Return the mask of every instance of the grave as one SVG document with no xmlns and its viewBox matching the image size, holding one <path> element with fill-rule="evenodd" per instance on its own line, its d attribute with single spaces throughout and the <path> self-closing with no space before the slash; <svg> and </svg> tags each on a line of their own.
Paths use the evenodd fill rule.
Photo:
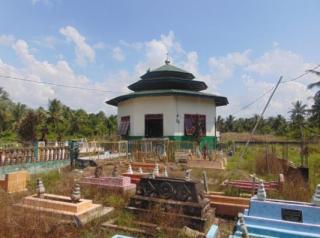
<svg viewBox="0 0 320 238">
<path fill-rule="evenodd" d="M 45 193 L 45 189 L 41 180 L 37 179 L 37 193 L 33 195 L 27 196 L 22 199 L 23 200 L 14 206 L 24 209 L 26 211 L 35 212 L 39 212 L 44 215 L 56 218 L 60 220 L 65 220 L 74 222 L 77 226 L 81 226 L 92 220 L 103 216 L 109 214 L 111 214 L 114 209 L 111 207 L 103 207 L 102 205 L 93 203 L 92 200 L 85 199 L 81 199 L 80 188 L 80 184 L 75 184 L 72 192 L 70 197 L 51 194 Z"/>
<path fill-rule="evenodd" d="M 234 230 L 234 234 L 229 238 L 248 237 L 289 238 L 311 238 L 320 237 L 320 185 L 317 186 L 314 196 L 312 198 L 311 203 L 281 200 L 267 199 L 266 191 L 262 181 L 260 183 L 257 195 L 251 198 L 249 209 L 245 209 L 244 214 L 239 214 L 239 219 Z"/>
<path fill-rule="evenodd" d="M 220 216 L 227 217 L 237 217 L 238 213 L 243 212 L 244 212 L 245 209 L 249 208 L 250 199 L 246 198 L 230 196 L 226 196 L 218 194 L 213 193 L 209 193 L 204 196 L 210 200 L 211 206 L 215 208 L 215 214 Z"/>
<path fill-rule="evenodd" d="M 128 193 L 134 192 L 136 188 L 136 184 L 131 183 L 131 178 L 127 176 L 118 176 L 118 170 L 117 166 L 115 166 L 112 173 L 112 176 L 101 176 L 103 172 L 99 172 L 99 171 L 101 167 L 97 167 L 96 169 L 95 176 L 85 177 L 81 182 L 82 185 L 89 186 L 94 186 L 98 188 L 105 189 L 110 191 L 114 191 L 122 193 L 125 193 L 130 192 Z"/>
<path fill-rule="evenodd" d="M 147 216 L 155 211 L 166 218 L 172 216 L 178 221 L 173 224 L 175 228 L 186 226 L 199 231 L 204 232 L 209 228 L 208 225 L 211 224 L 214 217 L 214 211 L 210 206 L 209 200 L 203 197 L 203 186 L 198 182 L 193 181 L 189 179 L 181 179 L 165 177 L 159 177 L 154 176 L 150 177 L 141 177 L 135 195 L 131 197 L 127 209 L 135 213 L 143 216 Z"/>
<path fill-rule="evenodd" d="M 13 172 L 6 174 L 4 180 L 0 180 L 0 188 L 7 192 L 8 193 L 22 192 L 28 190 L 26 189 L 27 181 L 29 175 L 27 171 L 22 170 L 22 171 Z"/>
<path fill-rule="evenodd" d="M 220 185 L 227 188 L 234 188 L 248 192 L 257 191 L 257 190 L 259 186 L 259 182 L 257 178 L 253 175 L 252 176 L 253 180 L 235 180 L 229 181 L 231 180 L 226 180 Z M 281 191 L 283 187 L 284 182 L 284 178 L 283 174 L 279 174 L 279 179 L 278 181 L 274 181 L 264 182 L 264 186 L 267 191 Z"/>
<path fill-rule="evenodd" d="M 132 165 L 130 164 L 129 163 L 127 172 L 123 173 L 122 175 L 126 177 L 130 177 L 132 183 L 137 184 L 140 182 L 140 178 L 146 176 L 150 175 L 153 173 L 145 172 L 143 171 L 142 167 L 139 167 L 138 171 L 133 171 Z M 156 166 L 155 168 L 153 163 L 153 169 L 154 171 L 158 167 Z M 158 174 L 159 172 L 159 167 L 158 169 Z"/>
</svg>

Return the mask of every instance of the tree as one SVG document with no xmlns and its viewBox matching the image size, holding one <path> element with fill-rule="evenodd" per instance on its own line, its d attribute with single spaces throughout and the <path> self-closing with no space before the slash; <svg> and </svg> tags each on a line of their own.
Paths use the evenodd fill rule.
<svg viewBox="0 0 320 238">
<path fill-rule="evenodd" d="M 298 128 L 299 132 L 300 133 L 297 133 L 302 140 L 304 139 L 304 134 L 305 120 L 305 116 L 307 112 L 307 105 L 302 103 L 302 101 L 295 101 L 297 102 L 293 103 L 293 109 L 289 111 L 291 120 L 292 122 L 293 129 Z"/>
<path fill-rule="evenodd" d="M 216 126 L 218 130 L 218 131 L 222 132 L 226 131 L 225 130 L 224 120 L 220 115 L 217 117 Z"/>
<path fill-rule="evenodd" d="M 271 125 L 272 130 L 274 131 L 276 135 L 280 135 L 281 136 L 285 135 L 288 131 L 287 123 L 286 119 L 282 116 L 281 115 L 277 115 L 272 122 Z"/>
<path fill-rule="evenodd" d="M 225 125 L 226 131 L 233 131 L 234 127 L 234 118 L 235 120 L 234 116 L 230 115 L 226 118 Z"/>
<path fill-rule="evenodd" d="M 46 110 L 44 108 L 40 107 L 36 110 L 36 112 L 38 120 L 38 130 L 40 134 L 40 141 L 45 141 L 46 145 L 47 144 L 49 131 L 48 124 L 48 114 Z"/>
<path fill-rule="evenodd" d="M 315 87 L 316 87 L 320 88 L 320 80 L 316 82 L 308 85 L 308 88 L 311 89 Z M 320 76 L 320 72 L 318 71 L 313 70 L 309 70 L 309 72 L 311 72 L 317 75 L 318 76 Z M 320 94 L 320 89 L 319 91 L 315 94 Z"/>
<path fill-rule="evenodd" d="M 310 119 L 309 119 L 311 123 L 314 127 L 319 129 L 320 127 L 320 93 L 317 93 L 314 97 L 314 103 L 311 107 L 310 112 Z"/>
<path fill-rule="evenodd" d="M 13 125 L 14 130 L 18 130 L 17 129 L 22 119 L 26 113 L 27 111 L 27 106 L 24 104 L 18 103 L 14 105 L 11 112 L 12 113 Z"/>
<path fill-rule="evenodd" d="M 107 123 L 108 135 L 109 137 L 117 131 L 117 116 L 113 115 L 110 115 L 108 118 Z"/>
<path fill-rule="evenodd" d="M 22 120 L 17 131 L 20 138 L 22 140 L 25 142 L 35 142 L 37 137 L 36 134 L 38 121 L 38 117 L 37 114 L 33 111 L 29 111 L 25 117 Z"/>
<path fill-rule="evenodd" d="M 57 141 L 61 141 L 62 140 L 62 136 L 61 125 L 63 121 L 62 114 L 62 105 L 60 101 L 56 99 L 54 99 L 49 101 L 48 114 L 48 123 L 52 125 L 54 131 L 55 131 L 57 138 L 56 136 Z"/>
<path fill-rule="evenodd" d="M 0 100 L 9 100 L 9 95 L 1 86 L 0 89 Z"/>
<path fill-rule="evenodd" d="M 0 133 L 2 133 L 7 130 L 10 129 L 11 125 L 11 115 L 10 110 L 12 106 L 12 103 L 9 98 L 9 94 L 1 87 L 0 88 Z"/>
</svg>

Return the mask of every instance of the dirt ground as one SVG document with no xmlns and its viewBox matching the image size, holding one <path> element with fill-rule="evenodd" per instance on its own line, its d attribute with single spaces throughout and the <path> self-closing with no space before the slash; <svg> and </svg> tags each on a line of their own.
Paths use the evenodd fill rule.
<svg viewBox="0 0 320 238">
<path fill-rule="evenodd" d="M 7 194 L 4 192 L 0 192 L 0 218 L 1 222 L 0 229 L 0 237 L 66 237 L 110 237 L 116 233 L 100 229 L 102 221 L 95 221 L 81 228 L 77 228 L 70 224 L 63 224 L 52 218 L 45 217 L 38 213 L 27 213 L 14 208 L 14 204 L 18 202 L 24 196 L 34 194 L 36 179 L 41 178 L 46 188 L 46 192 L 56 194 L 69 196 L 75 181 L 79 180 L 84 176 L 94 175 L 95 168 L 91 167 L 83 170 L 72 170 L 69 168 L 62 169 L 58 171 L 54 171 L 44 174 L 32 175 L 28 184 L 28 191 L 17 194 Z M 94 190 L 86 188 L 81 188 L 81 194 L 83 198 L 93 199 L 94 203 L 100 203 L 106 206 L 111 206 L 115 207 L 115 216 L 119 218 L 121 224 L 130 224 L 130 221 L 135 220 L 131 216 L 124 211 L 130 196 L 123 196 L 116 193 Z M 220 184 L 226 177 L 223 171 L 210 169 L 206 169 L 208 177 L 210 189 L 218 190 Z M 234 226 L 234 220 L 229 220 L 222 217 L 218 222 L 222 238 L 229 236 Z M 185 178 L 185 173 L 186 165 L 179 165 L 172 163 L 166 165 L 168 169 L 168 173 L 170 177 L 176 177 Z M 99 166 L 103 166 L 103 175 L 111 176 L 114 165 L 114 162 L 99 162 Z M 202 181 L 202 169 L 196 168 L 191 171 L 191 179 Z M 119 174 L 127 171 L 128 167 L 127 162 L 117 162 Z M 177 237 L 171 234 L 161 233 L 156 237 Z"/>
</svg>

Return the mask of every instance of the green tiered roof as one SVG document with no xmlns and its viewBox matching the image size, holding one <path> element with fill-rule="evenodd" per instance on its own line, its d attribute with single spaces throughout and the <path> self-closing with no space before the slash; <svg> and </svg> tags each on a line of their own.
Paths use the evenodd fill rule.
<svg viewBox="0 0 320 238">
<path fill-rule="evenodd" d="M 176 95 L 180 95 L 196 97 L 201 97 L 210 98 L 215 101 L 217 106 L 227 105 L 228 101 L 226 97 L 218 96 L 210 94 L 204 93 L 200 93 L 200 91 L 207 89 L 207 85 L 202 81 L 192 80 L 195 78 L 193 74 L 186 71 L 170 64 L 170 62 L 166 59 L 165 65 L 153 70 L 148 70 L 145 74 L 141 76 L 141 80 L 128 86 L 128 88 L 135 92 L 129 94 L 117 97 L 106 102 L 108 104 L 116 106 L 121 102 L 129 99 L 138 97 L 147 96 L 159 96 Z"/>
</svg>

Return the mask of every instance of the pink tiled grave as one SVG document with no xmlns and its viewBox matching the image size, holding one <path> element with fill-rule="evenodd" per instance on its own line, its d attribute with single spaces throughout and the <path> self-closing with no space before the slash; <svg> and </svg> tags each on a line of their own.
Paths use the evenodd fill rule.
<svg viewBox="0 0 320 238">
<path fill-rule="evenodd" d="M 136 188 L 136 184 L 131 183 L 131 178 L 129 177 L 121 176 L 113 177 L 109 176 L 103 177 L 99 177 L 97 178 L 93 176 L 89 176 L 91 177 L 85 177 L 81 182 L 81 184 L 86 185 L 96 186 L 100 188 L 104 188 L 105 189 L 118 191 L 123 193 L 128 192 L 134 192 Z"/>
</svg>

